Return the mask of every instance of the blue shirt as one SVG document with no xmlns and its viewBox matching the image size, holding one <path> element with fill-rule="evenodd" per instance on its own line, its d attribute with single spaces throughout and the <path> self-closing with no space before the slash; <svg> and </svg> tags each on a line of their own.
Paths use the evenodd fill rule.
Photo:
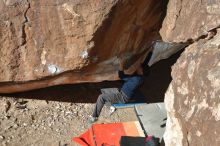
<svg viewBox="0 0 220 146">
<path fill-rule="evenodd" d="M 137 88 L 144 82 L 144 78 L 143 75 L 134 74 L 132 75 L 128 75 L 124 74 L 124 72 L 123 71 L 119 71 L 118 73 L 120 80 L 121 78 L 124 82 L 125 81 L 121 89 L 121 90 L 128 98 L 132 98 L 132 97 L 135 93 Z"/>
</svg>

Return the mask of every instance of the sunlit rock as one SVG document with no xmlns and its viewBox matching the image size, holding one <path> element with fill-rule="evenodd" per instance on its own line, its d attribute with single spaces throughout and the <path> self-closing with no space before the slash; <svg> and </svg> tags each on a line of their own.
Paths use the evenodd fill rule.
<svg viewBox="0 0 220 146">
<path fill-rule="evenodd" d="M 70 84 L 85 82 L 97 82 L 105 80 L 117 80 L 118 58 L 126 58 L 130 61 L 127 69 L 131 72 L 136 69 L 147 52 L 152 41 L 159 38 L 158 32 L 162 23 L 163 3 L 158 0 L 122 1 L 116 0 L 98 0 L 94 1 L 82 0 L 64 0 L 60 1 L 48 0 L 0 0 L 0 59 L 1 57 L 0 66 L 0 93 L 21 91 L 61 84 Z"/>
</svg>

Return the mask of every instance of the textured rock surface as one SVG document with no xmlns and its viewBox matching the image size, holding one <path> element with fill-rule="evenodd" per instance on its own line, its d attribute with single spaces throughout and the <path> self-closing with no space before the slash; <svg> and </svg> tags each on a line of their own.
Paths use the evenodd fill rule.
<svg viewBox="0 0 220 146">
<path fill-rule="evenodd" d="M 192 44 L 187 47 L 172 69 L 172 76 L 173 80 L 170 85 L 166 93 L 165 102 L 168 113 L 167 128 L 165 134 L 165 142 L 167 146 L 196 146 L 205 145 L 220 146 L 220 132 L 219 128 L 220 124 L 220 51 L 220 34 L 218 29 L 220 25 L 220 0 L 207 0 L 209 1 L 196 0 L 192 1 L 188 0 L 170 0 L 168 4 L 167 14 L 163 23 L 160 33 L 164 41 L 175 42 L 189 42 Z"/>
<path fill-rule="evenodd" d="M 163 23 L 163 26 L 160 32 L 162 37 L 164 41 L 179 42 L 184 42 L 188 40 L 196 40 L 201 37 L 206 37 L 204 36 L 208 34 L 208 32 L 215 28 L 220 26 L 220 1 L 218 0 L 192 0 L 194 1 L 188 0 L 170 0 L 168 4 L 168 7 L 167 14 Z"/>
<path fill-rule="evenodd" d="M 88 81 L 93 82 L 116 79 L 115 73 L 118 65 L 118 61 L 116 56 L 133 57 L 140 55 L 146 49 L 150 42 L 158 37 L 158 30 L 161 24 L 162 4 L 161 0 L 142 0 L 138 1 L 98 0 L 93 1 L 83 0 L 64 0 L 60 1 L 48 0 L 41 0 L 37 1 L 33 0 L 0 0 L 0 69 L 0 82 L 31 81 L 23 86 L 7 86 L 11 83 L 2 83 L 0 86 L 0 93 L 20 91 L 61 84 L 84 82 Z M 133 59 L 132 63 L 131 72 L 137 65 L 133 63 L 138 60 Z M 62 74 L 54 78 L 45 78 L 58 74 Z M 35 81 L 43 78 L 45 81 Z M 66 73 L 63 72 L 70 71 Z"/>
<path fill-rule="evenodd" d="M 166 107 L 168 111 L 167 127 L 165 135 L 165 142 L 167 146 L 188 146 L 186 145 L 194 146 L 199 145 L 210 146 L 219 146 L 220 144 L 220 75 L 220 30 L 217 30 L 217 35 L 213 39 L 209 40 L 204 39 L 197 42 L 191 45 L 186 49 L 172 69 L 172 74 L 173 80 L 170 85 L 165 98 Z"/>
<path fill-rule="evenodd" d="M 95 46 L 92 40 L 94 33 L 101 24 L 115 2 L 110 1 L 91 3 L 87 1 L 71 1 L 73 2 L 65 1 L 60 2 L 58 1 L 33 1 L 21 0 L 17 1 L 9 0 L 6 1 L 0 0 L 1 10 L 0 8 L 1 15 L 1 48 L 1 81 L 22 81 L 33 80 L 70 70 L 79 69 L 86 65 L 87 54 L 88 50 Z"/>
</svg>

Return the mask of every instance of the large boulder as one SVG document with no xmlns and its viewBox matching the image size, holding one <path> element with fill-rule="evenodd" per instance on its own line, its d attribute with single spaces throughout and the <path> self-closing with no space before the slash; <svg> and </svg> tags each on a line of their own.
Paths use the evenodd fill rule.
<svg viewBox="0 0 220 146">
<path fill-rule="evenodd" d="M 203 1 L 197 0 L 193 1 L 183 0 L 170 0 L 168 6 L 167 14 L 160 32 L 164 41 L 175 42 L 187 42 L 192 43 L 185 50 L 177 62 L 172 68 L 172 77 L 173 79 L 166 93 L 165 101 L 168 117 L 166 126 L 167 126 L 164 138 L 167 146 L 188 146 L 203 145 L 220 146 L 220 132 L 219 128 L 220 124 L 220 42 L 220 30 L 218 29 L 220 25 L 220 1 Z"/>
<path fill-rule="evenodd" d="M 141 0 L 137 1 L 117 0 L 97 0 L 93 1 L 83 0 L 64 0 L 60 1 L 48 0 L 0 0 L 0 70 L 0 93 L 6 93 L 22 91 L 50 86 L 54 85 L 85 82 L 97 82 L 105 80 L 116 80 L 117 76 L 116 72 L 118 69 L 118 58 L 123 57 L 127 58 L 130 62 L 128 68 L 131 72 L 135 70 L 140 62 L 145 56 L 152 41 L 159 38 L 158 31 L 161 25 L 163 3 L 159 0 Z"/>
<path fill-rule="evenodd" d="M 172 75 L 173 79 L 166 93 L 165 101 L 168 114 L 168 117 L 166 126 L 167 126 L 165 134 L 165 142 L 167 146 L 194 146 L 198 145 L 213 146 L 220 146 L 220 128 L 219 130 L 220 122 L 220 48 L 220 29 L 218 32 L 214 39 L 208 41 L 206 40 L 202 40 L 189 46 L 184 52 L 178 60 L 176 64 L 172 68 Z"/>
</svg>

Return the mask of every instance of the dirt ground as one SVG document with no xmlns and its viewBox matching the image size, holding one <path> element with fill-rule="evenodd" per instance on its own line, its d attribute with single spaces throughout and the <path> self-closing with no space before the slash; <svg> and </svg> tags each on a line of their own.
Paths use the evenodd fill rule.
<svg viewBox="0 0 220 146">
<path fill-rule="evenodd" d="M 46 102 L 45 100 L 23 99 L 0 97 L 0 145 L 3 146 L 73 146 L 78 145 L 71 141 L 72 138 L 79 135 L 85 131 L 90 127 L 88 120 L 89 115 L 91 115 L 94 105 L 95 104 L 81 103 L 73 103 L 52 101 Z M 98 123 L 120 122 L 129 121 L 133 121 L 137 120 L 133 108 L 121 109 L 118 110 L 110 116 L 108 107 L 104 107 L 99 120 Z"/>
</svg>

